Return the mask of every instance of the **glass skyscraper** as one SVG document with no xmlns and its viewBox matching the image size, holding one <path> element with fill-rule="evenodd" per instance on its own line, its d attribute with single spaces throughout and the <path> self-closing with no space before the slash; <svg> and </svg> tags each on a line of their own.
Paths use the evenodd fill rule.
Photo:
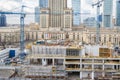
<svg viewBox="0 0 120 80">
<path fill-rule="evenodd" d="M 112 19 L 113 5 L 113 0 L 104 0 L 104 4 L 103 15 L 104 13 L 103 18 L 103 26 L 106 27 L 112 27 Z"/>
<path fill-rule="evenodd" d="M 35 22 L 39 24 L 40 22 L 40 7 L 35 7 Z"/>
<path fill-rule="evenodd" d="M 39 7 L 42 8 L 47 8 L 48 6 L 48 0 L 39 0 Z"/>
<path fill-rule="evenodd" d="M 40 22 L 40 9 L 43 8 L 48 8 L 48 0 L 39 0 L 39 6 L 35 8 L 35 22 L 39 24 Z"/>
<path fill-rule="evenodd" d="M 6 15 L 2 14 L 0 14 L 0 26 L 6 26 Z"/>
<path fill-rule="evenodd" d="M 120 1 L 117 1 L 116 4 L 116 25 L 119 26 L 120 26 Z"/>
<path fill-rule="evenodd" d="M 81 14 L 80 16 L 80 10 L 81 6 L 80 8 L 81 4 L 81 0 L 72 0 L 72 4 L 73 14 L 73 25 L 80 25 L 81 20 L 81 16 L 80 18 Z"/>
</svg>

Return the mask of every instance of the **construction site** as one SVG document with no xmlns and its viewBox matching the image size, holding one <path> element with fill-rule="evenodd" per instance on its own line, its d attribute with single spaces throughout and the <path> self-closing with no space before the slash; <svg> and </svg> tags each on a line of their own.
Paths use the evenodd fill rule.
<svg viewBox="0 0 120 80">
<path fill-rule="evenodd" d="M 12 80 L 12 78 L 18 79 L 19 80 L 19 78 L 34 80 L 113 80 L 120 79 L 118 75 L 119 75 L 120 67 L 120 59 L 119 54 L 116 54 L 115 56 L 114 49 L 114 48 L 109 47 L 101 45 L 80 45 L 80 43 L 77 45 L 72 44 L 74 43 L 73 41 L 69 41 L 63 40 L 59 42 L 53 43 L 51 39 L 51 41 L 43 40 L 39 40 L 30 45 L 27 45 L 26 48 L 28 48 L 30 50 L 31 54 L 27 55 L 23 63 L 12 62 L 8 65 L 4 67 L 3 67 L 4 65 L 0 66 L 3 68 L 0 68 L 1 75 L 0 77 L 3 78 L 7 78 Z M 2 73 L 5 72 L 4 74 Z"/>
<path fill-rule="evenodd" d="M 120 67 L 120 59 L 118 51 L 116 54 L 115 52 L 118 48 L 115 49 L 112 45 L 107 46 L 103 45 L 82 45 L 80 41 L 79 43 L 73 41 L 67 40 L 39 40 L 32 43 L 26 45 L 26 47 L 25 48 L 30 51 L 29 52 L 23 61 L 21 62 L 18 57 L 14 56 L 16 57 L 11 58 L 11 61 L 8 63 L 1 62 L 0 71 L 0 78 L 4 80 L 113 80 L 120 79 L 119 75 Z M 3 57 L 8 57 L 9 52 L 5 51 L 3 52 L 5 52 L 3 56 L 1 60 L 5 60 L 4 59 Z M 14 49 L 18 51 L 15 51 L 19 53 L 18 49 Z"/>
<path fill-rule="evenodd" d="M 24 20 L 26 15 L 30 15 L 34 13 L 25 13 L 24 8 L 28 8 L 22 4 L 22 0 L 21 1 L 21 7 L 20 12 L 12 12 L 0 11 L 0 14 L 7 14 L 12 15 L 10 14 L 19 15 L 20 17 L 20 27 L 13 28 L 9 28 L 10 31 L 8 31 L 8 28 L 1 28 L 0 39 L 0 45 L 1 43 L 0 50 L 0 80 L 120 80 L 120 47 L 119 49 L 120 41 L 120 33 L 118 28 L 116 27 L 109 29 L 108 30 L 108 25 L 106 28 L 102 27 L 100 20 L 98 18 L 95 22 L 96 24 L 95 28 L 90 28 L 85 26 L 81 24 L 78 26 L 73 25 L 73 16 L 78 14 L 80 19 L 81 14 L 80 12 L 76 13 L 74 13 L 74 9 L 70 8 L 67 8 L 67 0 L 49 0 L 49 7 L 41 8 L 41 11 L 39 8 L 37 15 L 39 15 L 40 20 L 40 24 L 35 26 L 36 25 L 31 25 L 27 27 L 25 27 L 25 25 Z M 92 3 L 92 7 L 97 6 L 96 18 L 100 17 L 100 7 L 102 6 L 102 2 L 104 2 L 104 0 L 97 0 L 99 1 L 93 4 Z M 112 22 L 111 16 L 107 14 L 107 15 L 104 16 L 108 18 L 104 20 L 109 20 L 109 18 L 111 19 L 109 22 Z M 112 0 L 111 1 L 110 5 L 105 5 L 108 7 L 104 9 L 111 8 L 112 3 Z M 85 16 L 89 14 L 87 13 L 83 13 Z M 111 24 L 106 21 L 107 23 L 105 24 Z M 107 4 L 106 0 L 104 4 Z M 16 33 L 13 36 L 12 33 Z M 1 49 L 2 45 L 4 47 Z"/>
</svg>

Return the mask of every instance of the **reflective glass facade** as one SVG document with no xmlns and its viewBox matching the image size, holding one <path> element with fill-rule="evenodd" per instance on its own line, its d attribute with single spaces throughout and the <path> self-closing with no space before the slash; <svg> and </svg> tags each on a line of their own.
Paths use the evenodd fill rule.
<svg viewBox="0 0 120 80">
<path fill-rule="evenodd" d="M 39 7 L 42 8 L 47 8 L 48 6 L 48 0 L 39 0 Z"/>
<path fill-rule="evenodd" d="M 48 0 L 39 0 L 39 6 L 35 8 L 35 21 L 36 23 L 40 23 L 40 8 L 48 8 Z"/>
<path fill-rule="evenodd" d="M 117 3 L 116 10 L 116 25 L 119 26 L 120 26 L 120 1 L 117 1 L 116 5 Z"/>
<path fill-rule="evenodd" d="M 6 26 L 6 15 L 0 14 L 0 26 Z"/>
<path fill-rule="evenodd" d="M 103 12 L 104 10 L 103 21 L 103 26 L 106 27 L 112 27 L 112 18 L 113 4 L 113 0 L 104 0 L 104 7 Z"/>
<path fill-rule="evenodd" d="M 81 5 L 81 0 L 72 0 L 72 4 L 73 14 L 73 25 L 80 25 L 80 20 L 81 22 L 80 17 L 80 7 L 81 9 L 80 5 L 81 7 L 80 3 Z"/>
</svg>

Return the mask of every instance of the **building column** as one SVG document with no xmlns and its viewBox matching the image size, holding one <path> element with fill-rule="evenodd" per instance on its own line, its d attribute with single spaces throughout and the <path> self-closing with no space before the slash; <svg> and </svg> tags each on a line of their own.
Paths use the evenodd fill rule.
<svg viewBox="0 0 120 80">
<path fill-rule="evenodd" d="M 80 73 L 80 79 L 82 79 L 82 70 Z"/>
<path fill-rule="evenodd" d="M 104 68 L 105 70 L 104 59 L 103 62 L 103 68 L 102 77 L 106 76 L 105 75 L 105 73 Z"/>
<path fill-rule="evenodd" d="M 42 66 L 43 66 L 47 65 L 47 61 L 44 57 L 42 60 Z"/>
<path fill-rule="evenodd" d="M 93 69 L 91 76 L 92 76 L 92 80 L 94 80 L 94 64 L 92 64 L 92 71 Z M 94 59 L 92 59 L 92 63 L 94 63 Z"/>
<path fill-rule="evenodd" d="M 92 75 L 90 76 L 92 76 L 92 80 L 94 80 L 94 71 L 92 71 Z"/>
<path fill-rule="evenodd" d="M 53 57 L 52 62 L 53 67 L 55 65 L 54 62 L 55 64 L 55 59 Z"/>
<path fill-rule="evenodd" d="M 65 64 L 65 60 L 64 58 L 63 64 L 64 68 L 66 68 Z"/>
</svg>

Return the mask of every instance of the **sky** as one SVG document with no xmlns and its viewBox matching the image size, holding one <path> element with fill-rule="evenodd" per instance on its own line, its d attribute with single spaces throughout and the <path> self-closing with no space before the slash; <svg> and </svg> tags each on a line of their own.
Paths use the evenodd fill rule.
<svg viewBox="0 0 120 80">
<path fill-rule="evenodd" d="M 17 11 L 17 12 L 21 10 L 20 9 L 21 4 L 23 4 L 27 6 L 28 7 L 24 8 L 25 13 L 26 12 L 30 12 L 34 13 L 34 9 L 37 5 L 38 7 L 38 0 L 0 0 L 0 11 L 14 11 L 12 12 Z M 96 10 L 95 6 L 94 9 L 91 5 L 97 1 L 95 0 L 81 0 L 81 13 L 89 13 L 91 14 L 87 16 L 94 16 L 95 18 L 96 14 Z M 19 23 L 19 15 L 17 18 L 17 15 L 9 15 L 9 18 L 7 19 L 8 21 L 6 22 L 11 23 L 15 24 L 13 23 Z M 25 17 L 28 18 L 24 21 L 28 23 L 34 22 L 34 16 L 28 15 Z M 68 6 L 71 7 L 70 1 L 72 0 L 68 0 Z M 12 21 L 14 21 L 16 19 L 18 19 L 18 21 L 16 20 L 16 22 L 11 22 L 11 21 L 11 17 L 13 20 Z M 80 15 L 84 17 L 86 16 L 87 17 L 86 15 Z M 115 5 L 114 3 L 114 7 L 115 9 Z M 115 10 L 114 8 L 114 12 L 115 14 Z M 115 16 L 115 15 L 116 14 L 112 15 Z M 22 3 L 20 2 L 23 1 Z M 116 0 L 112 0 L 114 1 Z"/>
</svg>

